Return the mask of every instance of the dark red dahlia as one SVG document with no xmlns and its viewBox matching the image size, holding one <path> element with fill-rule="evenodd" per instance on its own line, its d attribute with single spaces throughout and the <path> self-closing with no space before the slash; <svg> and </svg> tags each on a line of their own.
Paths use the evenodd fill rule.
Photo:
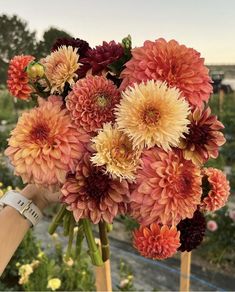
<svg viewBox="0 0 235 292">
<path fill-rule="evenodd" d="M 121 44 L 118 43 L 118 44 L 114 41 L 110 41 L 109 43 L 107 42 L 103 42 L 102 46 L 97 46 L 93 49 L 89 49 L 86 53 L 86 57 L 80 60 L 83 65 L 84 63 L 84 67 L 90 65 L 89 69 L 92 69 L 92 74 L 97 74 L 101 72 L 103 70 L 108 68 L 106 67 L 121 58 L 124 54 L 124 50 Z"/>
<path fill-rule="evenodd" d="M 177 249 L 182 252 L 187 251 L 189 252 L 193 249 L 194 249 L 200 245 L 202 241 L 205 234 L 206 226 L 206 222 L 205 218 L 202 213 L 198 210 L 194 212 L 194 214 L 193 218 L 189 219 L 189 218 L 182 220 L 180 222 L 177 226 L 177 228 L 180 232 L 180 240 L 181 246 Z"/>
<path fill-rule="evenodd" d="M 56 50 L 60 47 L 64 45 L 68 47 L 68 46 L 72 46 L 74 48 L 78 48 L 78 53 L 80 57 L 81 58 L 85 57 L 86 52 L 90 49 L 89 44 L 85 41 L 81 39 L 77 38 L 58 38 L 53 45 L 51 50 L 52 52 Z"/>
</svg>

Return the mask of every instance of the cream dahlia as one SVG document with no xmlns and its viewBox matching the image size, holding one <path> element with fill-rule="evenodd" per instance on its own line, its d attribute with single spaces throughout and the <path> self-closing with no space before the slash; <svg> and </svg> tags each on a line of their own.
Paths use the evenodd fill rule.
<svg viewBox="0 0 235 292">
<path fill-rule="evenodd" d="M 201 107 L 204 101 L 207 102 L 212 91 L 211 80 L 208 74 L 208 70 L 204 64 L 204 59 L 200 57 L 200 53 L 193 49 L 179 44 L 176 40 L 171 40 L 168 42 L 162 38 L 160 38 L 154 42 L 150 41 L 145 41 L 143 46 L 132 50 L 132 58 L 126 63 L 126 67 L 123 71 L 120 77 L 124 79 L 121 88 L 123 89 L 135 82 L 139 83 L 150 79 L 157 80 L 166 81 L 169 86 L 178 88 L 184 97 L 188 100 L 191 105 Z"/>
<path fill-rule="evenodd" d="M 150 81 L 140 83 L 139 85 L 135 84 L 133 88 L 130 87 L 123 93 L 120 105 L 117 105 L 116 114 L 116 119 L 118 126 L 118 128 L 128 135 L 133 142 L 134 147 L 141 147 L 145 146 L 149 148 L 156 145 L 166 150 L 169 150 L 171 146 L 178 146 L 180 137 L 184 137 L 184 133 L 187 133 L 189 121 L 187 117 L 189 113 L 189 104 L 182 98 L 180 98 L 180 91 L 174 88 L 169 88 L 164 82 L 150 80 Z"/>
<path fill-rule="evenodd" d="M 166 152 L 159 148 L 155 147 L 144 151 L 142 157 L 142 168 L 137 173 L 137 184 L 131 194 L 131 210 L 132 216 L 138 220 L 142 225 L 148 225 L 154 222 L 165 224 L 174 225 L 186 217 L 191 218 L 200 202 L 202 192 L 201 185 L 201 176 L 200 169 L 190 161 L 184 159 L 181 151 L 177 150 Z"/>
<path fill-rule="evenodd" d="M 134 149 L 132 143 L 128 137 L 124 134 L 118 130 L 116 124 L 112 127 L 111 123 L 107 123 L 103 125 L 103 130 L 99 132 L 97 136 L 92 139 L 93 145 L 95 152 L 91 158 L 92 164 L 99 166 L 105 166 L 107 173 L 111 174 L 113 178 L 118 178 L 123 179 L 134 180 L 136 171 L 139 163 L 139 159 L 141 151 L 137 149 Z"/>
<path fill-rule="evenodd" d="M 76 53 L 78 49 L 71 46 L 65 47 L 67 46 L 62 46 L 58 49 L 45 58 L 40 61 L 45 67 L 45 74 L 50 83 L 51 87 L 51 93 L 62 93 L 66 82 L 73 85 L 77 76 L 76 71 L 80 65 L 78 61 L 80 56 Z"/>
<path fill-rule="evenodd" d="M 202 164 L 206 162 L 210 158 L 217 158 L 218 154 L 219 147 L 223 145 L 226 141 L 223 134 L 220 130 L 224 128 L 223 124 L 219 121 L 218 121 L 216 116 L 211 114 L 210 108 L 209 107 L 204 110 L 196 108 L 189 116 L 190 123 L 189 128 L 189 133 L 186 134 L 184 139 L 183 137 L 179 146 L 183 151 L 185 159 L 190 159 L 196 164 Z"/>
<path fill-rule="evenodd" d="M 10 62 L 8 72 L 8 77 L 7 84 L 9 92 L 14 96 L 20 99 L 26 100 L 26 99 L 30 98 L 30 94 L 32 93 L 32 89 L 29 84 L 29 80 L 26 71 L 25 73 L 25 69 L 29 63 L 33 60 L 34 60 L 34 57 L 29 55 L 22 55 L 20 56 L 15 56 Z"/>
<path fill-rule="evenodd" d="M 123 180 L 121 181 L 112 179 L 103 172 L 102 168 L 92 166 L 89 153 L 85 153 L 84 157 L 77 165 L 75 174 L 68 175 L 66 181 L 61 190 L 62 194 L 61 200 L 67 204 L 70 211 L 72 211 L 75 219 L 77 222 L 81 218 L 89 218 L 95 224 L 96 224 L 103 220 L 109 223 L 112 223 L 114 217 L 119 213 L 125 214 L 127 208 L 127 204 L 129 201 L 129 187 L 127 181 Z"/>
<path fill-rule="evenodd" d="M 202 198 L 201 207 L 202 210 L 211 211 L 215 211 L 223 207 L 226 203 L 230 194 L 230 186 L 228 181 L 226 178 L 226 176 L 221 170 L 213 168 L 209 167 L 211 168 L 203 168 L 202 172 L 203 176 L 202 184 L 203 190 L 203 194 Z"/>
<path fill-rule="evenodd" d="M 116 86 L 109 80 L 102 76 L 94 76 L 90 75 L 85 78 L 78 80 L 71 91 L 66 100 L 66 105 L 70 113 L 73 120 L 76 125 L 83 128 L 87 132 L 94 132 L 102 128 L 104 122 L 109 122 L 114 121 L 114 106 L 118 103 L 120 99 L 120 95 L 118 90 Z"/>
<path fill-rule="evenodd" d="M 15 129 L 12 132 L 8 143 L 9 145 L 5 152 L 9 157 L 12 163 L 15 167 L 15 174 L 21 176 L 25 183 L 34 183 L 47 186 L 56 185 L 65 181 L 66 172 L 75 170 L 75 164 L 83 155 L 86 150 L 84 144 L 88 143 L 90 137 L 86 134 L 78 132 L 72 124 L 67 109 L 62 109 L 63 101 L 58 97 L 49 97 L 49 101 L 41 101 L 39 107 L 24 113 L 20 118 Z"/>
<path fill-rule="evenodd" d="M 166 224 L 161 227 L 157 223 L 152 223 L 149 227 L 141 226 L 138 230 L 134 231 L 133 236 L 134 237 L 133 244 L 135 248 L 139 251 L 142 256 L 153 259 L 164 259 L 168 258 L 172 256 L 176 253 L 178 248 L 180 245 L 180 232 L 174 227 L 169 228 Z"/>
</svg>

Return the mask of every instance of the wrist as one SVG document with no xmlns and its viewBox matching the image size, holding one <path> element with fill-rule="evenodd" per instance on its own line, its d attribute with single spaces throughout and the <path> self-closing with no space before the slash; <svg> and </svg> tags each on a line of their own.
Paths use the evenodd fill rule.
<svg viewBox="0 0 235 292">
<path fill-rule="evenodd" d="M 33 202 L 42 212 L 46 207 L 48 203 L 44 198 L 43 193 L 44 192 L 46 191 L 42 188 L 40 188 L 32 184 L 28 184 L 21 192 L 22 195 Z"/>
</svg>

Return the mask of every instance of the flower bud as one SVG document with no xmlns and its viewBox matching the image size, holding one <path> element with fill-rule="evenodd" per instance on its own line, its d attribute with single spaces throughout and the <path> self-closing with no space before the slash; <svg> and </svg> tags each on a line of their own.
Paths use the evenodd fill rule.
<svg viewBox="0 0 235 292">
<path fill-rule="evenodd" d="M 32 62 L 27 66 L 26 71 L 27 74 L 30 79 L 42 78 L 43 77 L 45 73 L 44 66 L 42 64 L 32 61 L 34 62 Z"/>
</svg>

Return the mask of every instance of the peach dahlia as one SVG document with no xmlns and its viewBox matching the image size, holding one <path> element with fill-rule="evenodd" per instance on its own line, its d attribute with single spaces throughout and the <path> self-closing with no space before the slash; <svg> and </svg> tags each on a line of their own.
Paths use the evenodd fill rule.
<svg viewBox="0 0 235 292">
<path fill-rule="evenodd" d="M 199 168 L 190 161 L 184 159 L 181 150 L 175 150 L 166 152 L 159 148 L 155 147 L 144 151 L 142 155 L 142 166 L 137 173 L 137 184 L 133 187 L 134 189 L 131 194 L 131 215 L 138 220 L 141 224 L 148 225 L 154 222 L 165 224 L 174 225 L 186 217 L 191 218 L 200 202 L 202 192 L 201 185 L 201 173 Z"/>
<path fill-rule="evenodd" d="M 25 183 L 33 183 L 46 186 L 54 186 L 64 182 L 67 171 L 74 171 L 77 160 L 80 159 L 85 151 L 84 141 L 89 141 L 89 136 L 83 133 L 79 133 L 71 123 L 71 120 L 67 110 L 62 108 L 63 102 L 59 97 L 52 97 L 47 101 L 41 101 L 40 106 L 22 114 L 15 128 L 12 132 L 8 143 L 9 146 L 4 153 L 9 156 L 11 162 L 15 168 L 15 174 L 21 176 Z"/>
<path fill-rule="evenodd" d="M 122 89 L 135 82 L 139 83 L 148 80 L 157 80 L 166 81 L 169 86 L 178 88 L 191 105 L 201 107 L 203 102 L 207 102 L 212 91 L 211 80 L 208 74 L 208 70 L 204 64 L 204 60 L 197 51 L 191 48 L 187 48 L 185 45 L 181 45 L 175 40 L 166 41 L 165 39 L 161 38 L 154 41 L 145 41 L 143 46 L 132 49 L 132 58 L 125 64 L 126 66 L 121 75 L 123 82 L 121 86 Z"/>
<path fill-rule="evenodd" d="M 109 80 L 102 76 L 94 76 L 90 75 L 85 78 L 78 80 L 73 87 L 73 89 L 67 97 L 66 100 L 66 105 L 70 113 L 73 120 L 76 125 L 82 128 L 87 132 L 95 132 L 103 127 L 103 123 L 108 122 L 114 121 L 114 109 L 115 105 L 119 102 L 120 98 L 120 94 L 117 87 Z"/>
<path fill-rule="evenodd" d="M 209 167 L 210 168 L 203 168 L 202 172 L 203 176 L 203 183 L 202 185 L 203 189 L 203 193 L 201 205 L 201 210 L 210 211 L 215 211 L 223 207 L 226 203 L 230 194 L 230 186 L 228 181 L 226 178 L 226 176 L 221 170 Z"/>
</svg>

